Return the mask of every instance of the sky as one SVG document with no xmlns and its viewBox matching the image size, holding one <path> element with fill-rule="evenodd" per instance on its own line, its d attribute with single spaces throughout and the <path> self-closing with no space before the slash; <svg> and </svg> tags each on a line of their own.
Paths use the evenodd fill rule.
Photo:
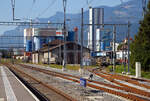
<svg viewBox="0 0 150 101">
<path fill-rule="evenodd" d="M 63 12 L 63 5 L 62 1 L 64 0 L 15 0 L 15 17 L 23 20 L 31 18 L 34 19 L 39 17 L 40 18 L 47 18 L 53 15 L 58 11 Z M 12 21 L 12 11 L 11 0 L 0 0 L 0 13 L 1 11 L 0 17 L 0 21 Z M 81 8 L 83 8 L 87 9 L 88 7 L 87 0 L 71 0 L 67 0 L 67 13 L 79 13 L 81 12 Z M 107 6 L 115 6 L 121 4 L 120 0 L 88 0 L 90 3 L 89 5 L 93 7 L 104 5 Z M 3 26 L 0 26 L 0 32 L 5 29 Z M 121 0 L 124 1 L 129 1 L 127 0 Z"/>
<path fill-rule="evenodd" d="M 22 19 L 27 18 L 35 18 L 39 16 L 43 18 L 44 17 L 49 17 L 53 15 L 58 11 L 62 11 L 63 13 L 62 1 L 64 0 L 15 0 L 15 16 Z M 0 13 L 1 11 L 0 17 L 0 21 L 11 21 L 12 19 L 12 13 L 11 0 L 0 0 Z M 79 13 L 82 7 L 84 8 L 88 8 L 87 0 L 67 0 L 67 12 L 70 13 Z M 90 3 L 91 1 L 90 6 L 96 7 L 97 6 L 104 5 L 109 6 L 113 6 L 117 5 L 121 3 L 120 0 L 88 0 Z M 128 0 L 123 0 L 126 1 Z M 49 9 L 46 9 L 47 8 Z"/>
</svg>

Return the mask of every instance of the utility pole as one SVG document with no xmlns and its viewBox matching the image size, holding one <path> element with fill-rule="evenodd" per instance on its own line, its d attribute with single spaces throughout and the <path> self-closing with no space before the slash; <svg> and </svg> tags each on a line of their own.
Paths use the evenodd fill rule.
<svg viewBox="0 0 150 101">
<path fill-rule="evenodd" d="M 15 0 L 11 0 L 12 7 L 13 19 L 14 21 L 15 19 L 14 15 L 15 5 Z"/>
<path fill-rule="evenodd" d="M 48 65 L 50 64 L 50 60 L 49 57 L 50 59 L 49 54 L 49 50 L 50 52 L 49 47 L 49 37 L 48 40 Z"/>
<path fill-rule="evenodd" d="M 67 0 L 63 0 L 63 4 L 64 12 L 64 53 L 63 66 L 63 72 L 66 68 L 66 12 Z"/>
<path fill-rule="evenodd" d="M 116 62 L 115 64 L 116 60 L 115 62 L 116 56 L 116 52 L 115 48 L 116 40 L 116 25 L 114 25 L 113 28 L 113 72 L 115 72 L 115 70 Z"/>
<path fill-rule="evenodd" d="M 32 45 L 32 53 L 34 50 L 34 46 L 33 48 L 34 44 L 34 37 L 32 31 L 32 19 L 30 19 L 30 27 L 31 31 L 30 29 L 31 33 Z"/>
<path fill-rule="evenodd" d="M 31 33 L 30 31 L 31 35 L 32 36 L 28 36 L 31 37 L 32 43 L 32 53 L 34 50 L 34 38 L 32 28 L 32 19 L 30 19 L 30 26 L 29 24 L 30 28 Z M 31 56 L 32 62 L 34 58 L 33 58 L 31 54 Z"/>
<path fill-rule="evenodd" d="M 15 0 L 11 0 L 12 9 L 13 21 L 17 20 L 21 20 L 20 19 L 16 19 L 15 16 Z"/>
<path fill-rule="evenodd" d="M 49 46 L 49 40 L 50 42 L 49 37 L 48 35 L 48 66 L 50 64 L 50 60 L 49 51 L 50 51 Z M 48 27 L 49 28 L 50 28 L 49 24 Z M 47 22 L 50 23 L 50 21 Z"/>
<path fill-rule="evenodd" d="M 128 20 L 128 75 L 130 72 L 129 68 L 130 66 L 130 22 Z"/>
<path fill-rule="evenodd" d="M 81 53 L 80 58 L 81 56 L 80 60 L 81 58 L 80 65 L 80 72 L 82 75 L 83 65 L 83 23 L 84 25 L 83 20 L 83 7 L 81 11 L 82 12 L 81 19 L 81 51 L 80 49 Z"/>
<path fill-rule="evenodd" d="M 10 56 L 12 64 L 14 64 L 14 59 L 13 58 L 14 52 L 14 48 L 12 46 L 10 49 Z M 16 50 L 16 52 L 17 52 L 17 51 Z"/>
<path fill-rule="evenodd" d="M 127 53 L 126 55 L 126 48 L 124 44 L 123 48 L 124 58 L 123 56 L 124 62 L 123 60 L 124 64 L 123 62 L 124 68 L 124 73 L 126 73 L 126 57 Z"/>
</svg>

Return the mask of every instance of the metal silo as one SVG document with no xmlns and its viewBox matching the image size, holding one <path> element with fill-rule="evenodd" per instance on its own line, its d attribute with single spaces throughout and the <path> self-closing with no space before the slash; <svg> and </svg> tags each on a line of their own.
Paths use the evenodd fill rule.
<svg viewBox="0 0 150 101">
<path fill-rule="evenodd" d="M 34 37 L 35 50 L 36 51 L 40 49 L 41 48 L 40 45 L 41 47 L 40 42 L 40 37 Z"/>
<path fill-rule="evenodd" d="M 101 42 L 101 51 L 105 51 L 105 42 Z"/>
<path fill-rule="evenodd" d="M 31 52 L 32 50 L 32 41 L 30 40 L 28 40 L 26 44 L 26 52 Z"/>
<path fill-rule="evenodd" d="M 89 24 L 93 24 L 89 26 L 88 41 L 88 48 L 93 49 L 95 51 L 99 51 L 100 49 L 100 42 L 98 42 L 102 39 L 100 39 L 101 35 L 100 36 L 101 32 L 102 25 L 97 26 L 94 24 L 103 24 L 104 22 L 104 9 L 102 8 L 94 8 L 90 7 L 89 10 Z"/>
</svg>

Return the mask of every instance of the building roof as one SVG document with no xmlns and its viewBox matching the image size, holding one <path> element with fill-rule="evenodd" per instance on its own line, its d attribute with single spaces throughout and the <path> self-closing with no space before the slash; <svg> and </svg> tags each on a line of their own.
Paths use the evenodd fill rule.
<svg viewBox="0 0 150 101">
<path fill-rule="evenodd" d="M 54 46 L 49 48 L 49 52 L 50 51 L 59 47 L 60 47 L 64 45 L 64 42 L 60 43 Z M 46 46 L 40 49 L 39 51 L 42 52 L 47 52 L 48 50 L 48 46 Z M 66 45 L 71 44 L 75 44 L 79 46 L 80 48 L 81 45 L 75 42 L 72 42 L 68 41 L 67 40 Z M 82 48 L 84 48 L 90 51 L 91 50 L 85 47 Z M 32 52 L 34 53 L 39 52 L 37 51 Z"/>
<path fill-rule="evenodd" d="M 50 46 L 53 45 L 57 45 L 64 42 L 65 41 L 57 39 L 52 41 L 47 44 L 42 45 L 45 46 L 43 47 L 50 45 Z"/>
</svg>

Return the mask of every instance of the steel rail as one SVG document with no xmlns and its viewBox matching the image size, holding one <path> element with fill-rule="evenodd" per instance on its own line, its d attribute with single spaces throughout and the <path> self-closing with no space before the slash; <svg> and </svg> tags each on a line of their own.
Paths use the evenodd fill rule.
<svg viewBox="0 0 150 101">
<path fill-rule="evenodd" d="M 46 74 L 55 76 L 60 77 L 65 79 L 70 80 L 74 82 L 80 83 L 79 78 L 81 77 L 73 76 L 68 74 L 60 73 L 52 71 L 42 69 L 33 67 L 31 66 L 29 66 L 21 64 L 21 66 L 26 68 L 42 72 Z M 89 81 L 93 83 L 94 83 L 106 86 L 113 88 L 114 88 L 127 91 L 128 92 L 137 93 L 131 89 L 123 87 L 115 86 L 116 85 L 106 84 L 101 82 L 95 81 L 91 80 L 93 81 L 86 79 Z M 139 101 L 137 99 L 145 100 L 146 101 L 146 99 L 144 98 L 139 97 L 132 94 L 128 94 L 126 95 L 125 93 L 121 93 L 122 92 L 115 91 L 116 92 L 115 95 L 121 96 L 120 95 L 119 93 L 123 94 L 122 97 L 127 98 L 131 100 L 136 99 L 136 101 Z M 106 93 L 107 91 L 108 93 L 112 92 L 112 93 L 110 94 L 115 94 L 113 92 L 113 91 L 115 90 L 113 90 L 107 89 L 97 86 L 93 85 L 94 84 L 87 83 L 88 86 L 94 88 L 101 90 L 104 90 L 105 89 Z M 144 93 L 145 94 L 140 93 L 141 94 L 149 97 L 150 95 L 148 94 L 146 94 L 148 92 Z M 109 90 L 111 91 L 109 92 L 109 91 Z M 73 78 L 70 78 L 71 77 Z M 73 79 L 74 78 L 76 79 Z"/>
<path fill-rule="evenodd" d="M 102 73 L 106 75 L 110 76 L 110 78 L 121 80 L 125 81 L 126 82 L 140 86 L 145 88 L 150 89 L 150 86 L 143 84 L 142 84 L 137 81 L 136 82 L 136 78 L 134 79 L 126 76 L 115 74 L 111 74 L 101 71 L 99 72 Z M 137 79 L 139 80 L 147 82 L 150 82 L 149 80 Z"/>
<path fill-rule="evenodd" d="M 7 67 L 12 69 L 18 72 L 31 79 L 37 82 L 47 88 L 55 92 L 65 98 L 70 101 L 77 101 L 77 100 L 73 98 L 67 94 L 66 94 L 63 92 L 57 89 L 50 85 L 48 85 L 43 82 L 28 74 L 18 69 L 14 66 L 10 64 L 6 63 L 8 64 L 5 63 L 4 65 L 8 66 Z"/>
<path fill-rule="evenodd" d="M 135 88 L 136 87 L 132 87 L 130 86 L 119 82 L 109 76 L 105 75 L 95 72 L 88 70 L 91 72 L 97 75 L 98 76 L 99 76 L 111 82 L 121 86 L 128 89 L 129 91 L 130 92 L 131 92 L 145 96 L 150 97 L 150 92 L 147 92 L 143 90 Z"/>
</svg>

